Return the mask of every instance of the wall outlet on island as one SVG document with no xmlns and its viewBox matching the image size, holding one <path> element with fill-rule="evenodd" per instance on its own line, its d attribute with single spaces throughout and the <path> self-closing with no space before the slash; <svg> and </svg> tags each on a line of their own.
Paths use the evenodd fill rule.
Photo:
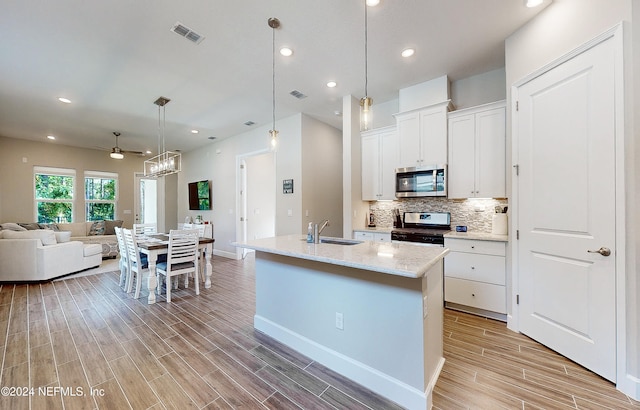
<svg viewBox="0 0 640 410">
<path fill-rule="evenodd" d="M 336 312 L 335 319 L 336 328 L 340 330 L 344 330 L 344 327 L 343 314 L 339 312 Z"/>
</svg>

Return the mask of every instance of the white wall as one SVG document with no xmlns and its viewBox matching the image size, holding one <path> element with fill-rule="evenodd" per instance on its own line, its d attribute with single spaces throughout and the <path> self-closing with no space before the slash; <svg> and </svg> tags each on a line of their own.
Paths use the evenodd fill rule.
<svg viewBox="0 0 640 410">
<path fill-rule="evenodd" d="M 501 68 L 470 77 L 451 82 L 451 99 L 456 109 L 463 109 L 506 99 L 505 72 L 505 68 Z"/>
<path fill-rule="evenodd" d="M 302 117 L 302 180 L 302 197 L 303 217 L 301 223 L 302 233 L 305 233 L 309 222 L 318 223 L 326 219 L 330 219 L 330 225 L 323 230 L 322 235 L 327 236 L 342 237 L 343 231 L 342 198 L 343 194 L 342 183 L 343 165 L 342 148 L 342 132 L 326 124 L 307 116 Z"/>
<path fill-rule="evenodd" d="M 246 173 L 247 229 L 247 239 L 250 240 L 275 236 L 276 194 L 277 190 L 275 176 L 275 154 L 271 151 L 246 158 Z"/>
<path fill-rule="evenodd" d="M 513 83 L 572 50 L 622 21 L 627 21 L 625 36 L 625 89 L 629 91 L 625 96 L 625 140 L 626 219 L 627 225 L 625 253 L 626 261 L 626 311 L 621 313 L 621 317 L 625 317 L 626 328 L 621 341 L 627 361 L 618 364 L 622 367 L 621 372 L 627 376 L 618 378 L 618 387 L 640 399 L 640 362 L 638 350 L 640 343 L 640 314 L 639 310 L 640 293 L 636 255 L 640 245 L 637 240 L 638 224 L 636 218 L 638 201 L 636 190 L 638 179 L 635 169 L 640 153 L 634 144 L 636 131 L 634 127 L 633 118 L 638 116 L 632 92 L 634 65 L 633 60 L 638 63 L 638 43 L 635 44 L 635 58 L 631 53 L 631 35 L 632 7 L 637 18 L 639 13 L 640 0 L 563 0 L 553 2 L 533 20 L 506 39 L 506 81 L 508 98 L 510 101 L 510 88 Z M 507 141 L 509 146 L 511 140 L 511 104 L 508 100 Z M 635 33 L 636 40 L 640 37 Z M 639 65 L 635 65 L 636 72 Z M 507 152 L 511 152 L 510 145 Z"/>
</svg>

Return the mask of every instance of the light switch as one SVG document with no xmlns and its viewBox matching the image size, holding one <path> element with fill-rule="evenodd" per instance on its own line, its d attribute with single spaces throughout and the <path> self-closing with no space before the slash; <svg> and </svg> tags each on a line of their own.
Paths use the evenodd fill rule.
<svg viewBox="0 0 640 410">
<path fill-rule="evenodd" d="M 293 216 L 293 212 L 290 208 L 287 212 L 287 214 L 289 217 Z"/>
</svg>

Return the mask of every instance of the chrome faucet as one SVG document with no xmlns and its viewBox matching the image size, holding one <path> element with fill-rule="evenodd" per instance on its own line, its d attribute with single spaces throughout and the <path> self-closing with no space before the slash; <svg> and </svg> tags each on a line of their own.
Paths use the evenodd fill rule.
<svg viewBox="0 0 640 410">
<path fill-rule="evenodd" d="M 329 225 L 329 221 L 327 218 L 326 220 L 322 222 L 322 223 L 319 228 L 317 223 L 314 226 L 314 243 L 320 243 L 320 235 L 324 228 Z"/>
</svg>

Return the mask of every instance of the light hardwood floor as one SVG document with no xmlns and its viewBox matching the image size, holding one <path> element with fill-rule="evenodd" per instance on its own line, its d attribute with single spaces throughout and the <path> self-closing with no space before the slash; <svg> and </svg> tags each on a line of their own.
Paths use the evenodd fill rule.
<svg viewBox="0 0 640 410">
<path fill-rule="evenodd" d="M 172 294 L 173 304 L 166 304 L 162 296 L 155 305 L 146 305 L 146 293 L 137 301 L 118 287 L 118 271 L 40 284 L 4 284 L 0 289 L 0 351 L 2 358 L 0 385 L 6 387 L 0 396 L 0 409 L 160 409 L 181 408 L 220 409 L 240 408 L 247 409 L 395 409 L 399 407 L 253 330 L 254 296 L 254 263 L 250 255 L 244 262 L 215 257 L 212 289 L 201 289 L 201 296 L 194 296 L 192 289 L 181 289 Z M 434 393 L 434 406 L 438 409 L 602 409 L 640 409 L 640 405 L 619 392 L 609 383 L 525 337 L 507 330 L 503 323 L 448 310 L 445 314 L 445 365 Z"/>
</svg>

